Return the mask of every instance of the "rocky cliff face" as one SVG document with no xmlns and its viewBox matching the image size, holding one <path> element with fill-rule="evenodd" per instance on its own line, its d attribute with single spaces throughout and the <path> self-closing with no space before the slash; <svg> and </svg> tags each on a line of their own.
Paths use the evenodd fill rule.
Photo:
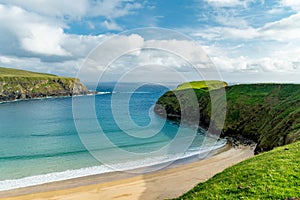
<svg viewBox="0 0 300 200">
<path fill-rule="evenodd" d="M 300 85 L 292 84 L 251 84 L 249 85 L 239 85 L 226 87 L 226 98 L 227 100 L 225 124 L 220 127 L 223 131 L 223 136 L 242 136 L 253 140 L 258 143 L 256 152 L 268 151 L 275 147 L 291 143 L 300 140 Z M 200 113 L 200 121 L 190 123 L 197 123 L 203 127 L 208 127 L 211 121 L 211 113 L 210 96 L 208 92 L 200 89 L 186 89 L 188 90 L 170 91 L 164 94 L 158 101 L 155 107 L 155 113 L 172 120 L 180 121 L 183 114 L 187 116 L 194 116 L 193 112 L 197 109 Z M 194 105 L 189 101 L 191 92 L 197 94 L 198 103 Z M 181 107 L 176 97 L 180 97 L 184 103 Z M 215 124 L 217 128 L 219 124 Z M 192 117 L 190 119 L 196 119 Z"/>
<path fill-rule="evenodd" d="M 21 99 L 27 99 L 48 97 L 67 96 L 79 95 L 88 94 L 89 92 L 85 86 L 81 83 L 79 79 L 74 78 L 54 77 L 0 77 L 0 101 L 9 101 Z"/>
</svg>

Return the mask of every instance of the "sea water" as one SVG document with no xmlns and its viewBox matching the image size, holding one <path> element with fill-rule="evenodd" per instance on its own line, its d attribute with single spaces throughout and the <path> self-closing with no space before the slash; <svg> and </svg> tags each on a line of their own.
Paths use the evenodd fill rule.
<svg viewBox="0 0 300 200">
<path fill-rule="evenodd" d="M 168 88 L 158 85 L 144 85 L 133 92 L 126 89 L 128 85 L 124 84 L 118 91 L 114 90 L 114 84 L 104 84 L 97 87 L 98 94 L 91 96 L 53 98 L 0 103 L 0 191 L 73 178 L 115 171 L 134 169 L 166 163 L 196 155 L 207 155 L 207 152 L 225 145 L 227 141 L 221 140 L 217 141 L 213 139 L 210 141 L 203 130 L 198 130 L 195 135 L 191 127 L 182 127 L 178 124 L 161 118 L 154 113 L 153 108 L 157 100 Z M 91 141 L 97 141 L 97 136 L 104 136 L 108 139 L 109 143 L 105 140 L 100 140 L 91 149 L 82 139 L 83 135 L 88 137 Z M 136 126 L 121 127 L 116 118 L 121 117 L 126 117 Z M 94 102 L 95 113 L 91 115 L 86 107 L 90 101 Z M 77 102 L 76 107 L 82 110 L 81 116 L 74 116 L 73 105 Z M 97 117 L 98 127 L 90 123 L 92 115 Z M 114 113 L 112 109 L 112 98 L 116 102 L 115 109 L 121 112 Z M 129 103 L 124 100 L 130 95 Z M 175 141 L 173 147 L 168 145 Z M 78 131 L 78 124 L 80 124 L 80 131 Z M 130 135 L 128 131 L 135 134 Z"/>
</svg>

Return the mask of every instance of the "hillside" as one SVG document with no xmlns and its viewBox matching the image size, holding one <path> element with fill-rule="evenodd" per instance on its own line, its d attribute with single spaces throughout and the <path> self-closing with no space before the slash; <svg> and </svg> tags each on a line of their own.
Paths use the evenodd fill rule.
<svg viewBox="0 0 300 200">
<path fill-rule="evenodd" d="M 199 184 L 190 191 L 177 199 L 183 199 L 256 199 L 300 199 L 300 171 L 299 167 L 300 159 L 300 141 L 292 144 L 277 148 L 271 151 L 263 153 L 231 167 L 216 175 L 207 181 Z"/>
<path fill-rule="evenodd" d="M 244 85 L 237 85 L 225 87 L 227 103 L 226 112 L 226 118 L 224 126 L 222 136 L 236 136 L 240 135 L 253 140 L 258 143 L 255 151 L 256 153 L 270 150 L 277 146 L 281 146 L 287 144 L 300 140 L 300 85 L 294 84 L 246 84 Z M 198 123 L 203 127 L 208 127 L 210 123 L 211 108 L 209 91 L 202 89 L 185 89 L 183 90 L 177 90 L 166 92 L 157 102 L 155 109 L 156 113 L 171 120 L 180 121 L 181 115 L 181 109 L 178 100 L 175 96 L 180 96 L 185 102 L 189 102 L 191 94 L 197 94 L 198 104 L 187 103 L 183 105 L 182 112 L 192 116 L 194 111 L 197 110 L 195 106 L 199 106 L 200 116 L 200 122 L 191 122 Z M 211 93 L 219 91 L 217 90 L 212 90 Z M 167 116 L 164 116 L 165 109 Z"/>
<path fill-rule="evenodd" d="M 23 99 L 39 98 L 53 96 L 68 96 L 84 94 L 90 93 L 89 92 L 86 87 L 81 83 L 79 79 L 73 78 L 62 77 L 50 74 L 46 74 L 33 72 L 22 70 L 7 68 L 0 68 L 0 101 L 10 101 L 14 100 Z"/>
</svg>

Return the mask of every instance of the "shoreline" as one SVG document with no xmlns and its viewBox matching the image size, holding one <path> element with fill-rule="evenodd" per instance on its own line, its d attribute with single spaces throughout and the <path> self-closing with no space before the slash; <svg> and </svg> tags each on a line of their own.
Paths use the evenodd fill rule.
<svg viewBox="0 0 300 200">
<path fill-rule="evenodd" d="M 97 92 L 89 91 L 89 93 L 85 94 L 68 95 L 57 95 L 53 96 L 37 97 L 21 99 L 17 99 L 5 101 L 0 101 L 0 104 L 12 103 L 19 102 L 34 101 L 38 100 L 53 99 L 67 98 L 74 97 L 80 97 L 87 96 L 100 95 L 105 93 Z"/>
<path fill-rule="evenodd" d="M 81 186 L 89 184 L 99 183 L 128 178 L 140 175 L 143 175 L 184 165 L 199 161 L 217 154 L 230 149 L 232 143 L 227 141 L 217 148 L 209 149 L 207 151 L 199 152 L 196 154 L 174 160 L 166 161 L 161 163 L 143 166 L 139 166 L 134 168 L 129 168 L 122 170 L 110 170 L 103 172 L 100 168 L 105 168 L 105 165 L 92 166 L 90 167 L 51 173 L 32 176 L 27 177 L 23 178 L 0 181 L 0 198 L 4 192 L 8 192 L 20 194 L 20 195 L 27 194 L 27 189 L 37 189 L 37 192 L 45 192 L 49 190 L 63 189 Z M 62 185 L 63 181 L 67 183 Z M 7 183 L 7 187 L 3 186 Z M 37 181 L 38 178 L 42 181 Z"/>
<path fill-rule="evenodd" d="M 0 181 L 0 195 L 1 197 L 1 192 L 17 190 L 15 191 L 21 194 L 26 194 L 26 189 L 32 187 L 45 185 L 49 186 L 50 185 L 52 189 L 58 189 L 54 184 L 53 188 L 51 183 L 56 183 L 62 181 L 72 180 L 84 178 L 89 179 L 89 177 L 99 176 L 101 178 L 101 182 L 107 182 L 113 180 L 130 177 L 134 176 L 141 175 L 166 169 L 171 168 L 198 161 L 209 157 L 226 150 L 230 147 L 231 142 L 225 139 L 220 140 L 221 143 L 216 143 L 213 147 L 193 152 L 190 152 L 184 156 L 183 155 L 179 158 L 177 158 L 162 160 L 159 162 L 154 162 L 147 164 L 140 164 L 144 162 L 149 163 L 145 160 L 133 161 L 135 164 L 127 165 L 132 162 L 126 162 L 122 164 L 128 167 L 122 168 L 104 165 L 97 165 L 83 168 L 73 169 L 63 171 L 53 172 L 25 177 L 17 179 L 9 179 Z M 75 183 L 70 185 L 70 182 L 68 182 L 68 188 L 78 186 L 84 185 L 81 180 L 75 185 L 76 181 L 72 181 Z M 25 192 L 22 192 L 23 187 Z"/>
<path fill-rule="evenodd" d="M 34 186 L 5 191 L 0 192 L 1 199 L 42 199 L 84 199 L 110 199 L 114 198 L 119 199 L 160 199 L 176 197 L 193 188 L 197 183 L 202 182 L 230 166 L 248 158 L 254 156 L 254 148 L 250 145 L 242 145 L 234 146 L 227 144 L 226 146 L 216 151 L 205 159 L 189 163 L 178 164 L 158 171 L 140 175 L 135 174 L 131 174 L 127 172 L 114 172 L 103 174 L 77 178 Z"/>
</svg>

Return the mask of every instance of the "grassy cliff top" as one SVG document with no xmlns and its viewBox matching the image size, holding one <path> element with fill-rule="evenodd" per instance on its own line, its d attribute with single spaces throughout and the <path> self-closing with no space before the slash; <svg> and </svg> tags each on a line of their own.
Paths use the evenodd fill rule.
<svg viewBox="0 0 300 200">
<path fill-rule="evenodd" d="M 43 77 L 48 78 L 59 77 L 57 76 L 52 74 L 40 73 L 34 72 L 23 70 L 10 68 L 6 68 L 0 67 L 0 77 Z"/>
<path fill-rule="evenodd" d="M 197 89 L 212 90 L 217 89 L 228 86 L 228 84 L 227 83 L 223 81 L 213 80 L 207 80 L 203 81 L 195 81 L 183 83 L 177 86 L 176 90 L 181 90 L 193 88 L 193 89 Z"/>
<path fill-rule="evenodd" d="M 216 175 L 207 181 L 199 184 L 193 189 L 177 199 L 287 199 L 300 198 L 300 171 L 299 167 L 300 159 L 300 141 L 292 144 L 277 148 L 271 151 L 263 153 L 252 158 L 246 160 L 236 165 L 231 167 Z"/>
<path fill-rule="evenodd" d="M 59 76 L 52 74 L 42 73 L 29 71 L 11 68 L 6 68 L 0 67 L 0 81 L 5 81 L 12 82 L 10 81 L 16 82 L 14 81 L 19 81 L 23 83 L 27 82 L 30 83 L 30 81 L 49 80 L 60 80 L 75 81 L 75 80 L 79 81 L 79 79 L 70 77 Z"/>
</svg>

